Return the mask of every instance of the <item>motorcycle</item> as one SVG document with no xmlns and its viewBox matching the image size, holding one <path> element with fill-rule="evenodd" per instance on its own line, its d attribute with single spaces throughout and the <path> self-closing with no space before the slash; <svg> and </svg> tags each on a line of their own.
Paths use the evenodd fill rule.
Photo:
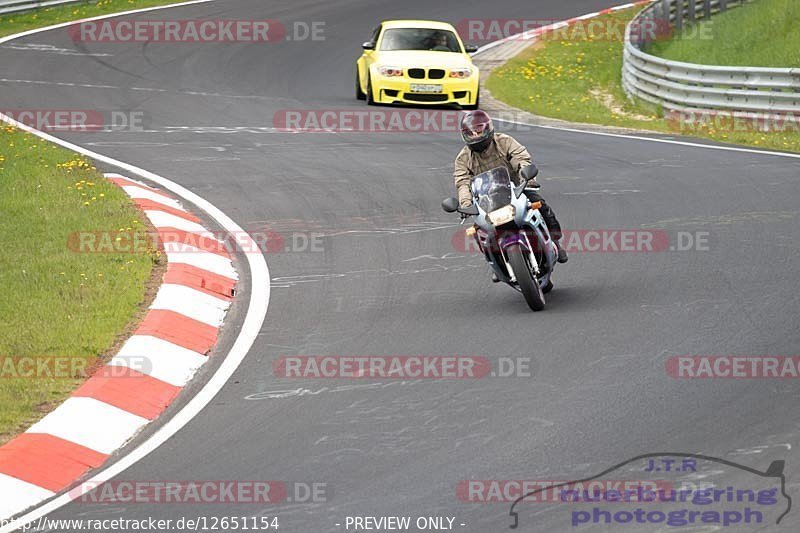
<svg viewBox="0 0 800 533">
<path fill-rule="evenodd" d="M 545 308 L 545 294 L 553 289 L 552 276 L 557 260 L 557 249 L 539 209 L 541 202 L 530 202 L 524 191 L 529 181 L 536 177 L 538 170 L 533 164 L 521 170 L 521 184 L 514 185 L 505 167 L 499 167 L 477 175 L 471 179 L 470 186 L 473 202 L 469 207 L 462 208 L 453 196 L 442 201 L 442 209 L 448 213 L 459 212 L 464 220 L 470 216 L 474 217 L 474 224 L 466 230 L 467 236 L 475 238 L 496 278 L 522 293 L 531 310 L 539 311 Z"/>
</svg>

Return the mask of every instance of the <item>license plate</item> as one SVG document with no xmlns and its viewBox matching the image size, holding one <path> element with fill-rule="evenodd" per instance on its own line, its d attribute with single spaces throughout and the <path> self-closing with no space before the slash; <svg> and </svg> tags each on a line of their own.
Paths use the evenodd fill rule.
<svg viewBox="0 0 800 533">
<path fill-rule="evenodd" d="M 410 86 L 411 92 L 420 93 L 442 93 L 442 85 L 434 84 L 411 84 Z"/>
</svg>

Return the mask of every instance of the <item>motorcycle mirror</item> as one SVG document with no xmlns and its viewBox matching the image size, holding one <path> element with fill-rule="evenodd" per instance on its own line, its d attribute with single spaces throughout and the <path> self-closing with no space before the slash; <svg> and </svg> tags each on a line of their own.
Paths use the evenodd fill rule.
<svg viewBox="0 0 800 533">
<path fill-rule="evenodd" d="M 520 172 L 521 177 L 525 180 L 528 181 L 535 178 L 539 172 L 538 168 L 533 164 L 531 164 L 522 168 Z"/>
<path fill-rule="evenodd" d="M 477 207 L 474 203 L 469 206 L 464 208 L 460 208 L 457 210 L 461 213 L 468 215 L 478 215 L 479 213 L 478 207 Z"/>
<path fill-rule="evenodd" d="M 443 211 L 450 213 L 458 211 L 458 204 L 459 206 L 458 200 L 454 197 L 448 197 L 443 200 L 441 204 Z"/>
</svg>

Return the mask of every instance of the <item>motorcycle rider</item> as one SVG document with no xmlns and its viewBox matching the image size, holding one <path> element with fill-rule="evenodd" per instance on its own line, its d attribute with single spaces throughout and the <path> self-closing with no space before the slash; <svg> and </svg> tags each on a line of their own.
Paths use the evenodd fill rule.
<svg viewBox="0 0 800 533">
<path fill-rule="evenodd" d="M 487 113 L 481 110 L 474 110 L 465 114 L 461 121 L 461 134 L 465 145 L 455 159 L 454 179 L 457 190 L 460 207 L 469 207 L 472 203 L 472 195 L 470 189 L 470 181 L 473 176 L 501 166 L 505 166 L 514 182 L 518 185 L 520 180 L 520 169 L 532 164 L 529 151 L 511 136 L 494 131 L 492 120 Z M 558 251 L 558 263 L 566 263 L 568 259 L 567 251 L 561 246 L 562 230 L 554 212 L 538 193 L 539 185 L 534 178 L 523 191 L 531 202 L 541 202 L 540 211 Z"/>
</svg>

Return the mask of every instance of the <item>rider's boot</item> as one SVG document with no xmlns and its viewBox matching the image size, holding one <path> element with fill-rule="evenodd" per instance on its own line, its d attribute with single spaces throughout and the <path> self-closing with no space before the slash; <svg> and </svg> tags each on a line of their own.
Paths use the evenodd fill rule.
<svg viewBox="0 0 800 533">
<path fill-rule="evenodd" d="M 566 263 L 568 260 L 568 255 L 566 251 L 562 245 L 559 239 L 553 239 L 557 249 L 558 255 L 557 261 L 560 263 Z"/>
</svg>

